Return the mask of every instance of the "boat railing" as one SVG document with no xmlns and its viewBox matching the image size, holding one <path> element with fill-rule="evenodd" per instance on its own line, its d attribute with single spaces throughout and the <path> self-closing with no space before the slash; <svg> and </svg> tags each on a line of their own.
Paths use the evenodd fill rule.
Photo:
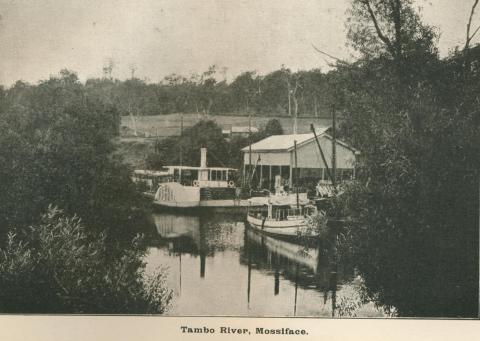
<svg viewBox="0 0 480 341">
<path fill-rule="evenodd" d="M 285 208 L 273 208 L 271 213 L 272 215 L 269 220 L 281 221 L 303 218 L 305 211 L 303 207 L 295 208 Z M 251 208 L 247 211 L 249 216 L 260 219 L 264 218 L 268 216 L 268 210 L 265 208 Z"/>
</svg>

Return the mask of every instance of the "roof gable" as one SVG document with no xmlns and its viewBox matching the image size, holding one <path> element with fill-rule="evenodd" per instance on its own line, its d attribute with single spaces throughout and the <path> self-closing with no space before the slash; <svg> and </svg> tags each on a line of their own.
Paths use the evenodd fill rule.
<svg viewBox="0 0 480 341">
<path fill-rule="evenodd" d="M 278 135 L 274 135 L 270 136 L 251 145 L 252 151 L 286 151 L 290 150 L 294 148 L 295 141 L 297 142 L 297 146 L 306 143 L 315 138 L 314 137 L 313 133 L 307 133 L 305 134 L 298 134 Z M 328 129 L 328 127 L 322 127 L 316 130 L 317 135 L 321 135 L 325 133 Z M 249 146 L 242 148 L 242 151 L 249 151 Z"/>
<path fill-rule="evenodd" d="M 288 152 L 294 149 L 295 141 L 297 142 L 297 148 L 308 143 L 315 139 L 314 133 L 308 133 L 306 134 L 273 135 L 266 138 L 251 145 L 251 149 L 254 152 L 261 152 L 259 151 L 268 152 L 280 152 L 284 151 Z M 326 133 L 329 127 L 323 127 L 316 130 L 317 137 L 324 137 L 332 140 L 332 137 Z M 356 153 L 360 153 L 356 149 L 350 146 L 346 143 L 342 141 L 337 139 L 336 142 L 341 145 L 351 150 Z M 242 148 L 242 152 L 247 152 L 250 150 L 249 146 Z"/>
</svg>

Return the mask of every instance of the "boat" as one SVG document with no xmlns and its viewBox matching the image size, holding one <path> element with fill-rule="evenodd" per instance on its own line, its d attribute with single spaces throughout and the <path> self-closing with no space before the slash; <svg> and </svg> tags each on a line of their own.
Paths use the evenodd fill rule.
<svg viewBox="0 0 480 341">
<path fill-rule="evenodd" d="M 240 193 L 236 186 L 234 181 L 236 169 L 224 167 L 207 167 L 207 148 L 200 148 L 201 158 L 199 167 L 189 166 L 166 166 L 167 171 L 172 177 L 172 181 L 159 183 L 155 193 L 153 203 L 158 206 L 167 208 L 186 209 L 191 209 L 203 207 L 210 208 L 219 208 L 246 207 L 250 204 L 245 200 L 241 200 L 239 196 Z"/>
<path fill-rule="evenodd" d="M 283 240 L 270 236 L 264 234 L 254 229 L 247 229 L 246 234 L 247 242 L 250 248 L 254 246 L 265 249 L 266 253 L 258 252 L 257 255 L 266 255 L 264 262 L 268 264 L 268 254 L 276 256 L 277 261 L 282 262 L 285 267 L 293 266 L 294 267 L 298 265 L 306 268 L 313 273 L 317 273 L 318 265 L 319 251 L 317 247 L 310 247 L 306 248 L 302 245 L 297 244 L 290 241 Z"/>
<path fill-rule="evenodd" d="M 143 187 L 143 194 L 149 197 L 153 197 L 160 183 L 170 182 L 173 181 L 173 173 L 167 168 L 160 170 L 148 170 L 140 169 L 134 170 L 132 177 L 132 181 L 136 184 Z"/>
<path fill-rule="evenodd" d="M 257 207 L 263 202 L 262 208 L 255 208 L 248 209 L 247 218 L 247 223 L 254 229 L 269 235 L 290 240 L 294 239 L 318 237 L 318 232 L 309 223 L 310 218 L 315 214 L 323 214 L 322 212 L 318 212 L 315 206 L 310 204 L 305 192 L 301 194 L 297 200 L 296 194 L 280 195 L 272 195 L 266 198 L 251 198 L 250 201 Z"/>
</svg>

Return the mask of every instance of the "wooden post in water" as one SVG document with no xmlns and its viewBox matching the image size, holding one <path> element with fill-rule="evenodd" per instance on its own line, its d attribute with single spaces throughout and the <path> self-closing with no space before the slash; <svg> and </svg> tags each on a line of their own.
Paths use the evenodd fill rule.
<svg viewBox="0 0 480 341">
<path fill-rule="evenodd" d="M 182 282 L 182 267 L 181 250 L 179 253 L 179 296 L 181 296 Z"/>
<path fill-rule="evenodd" d="M 251 281 L 251 253 L 248 236 L 247 235 L 245 236 L 246 242 L 246 248 L 248 256 L 248 260 L 247 279 L 247 306 L 248 310 L 250 308 L 249 303 L 250 305 L 250 301 Z M 245 234 L 247 234 L 247 232 L 245 229 Z"/>
<path fill-rule="evenodd" d="M 252 150 L 251 146 L 252 142 L 251 137 L 251 113 L 249 113 L 249 131 L 248 135 L 249 149 L 249 171 L 248 169 L 249 177 L 249 186 L 250 188 L 251 179 L 250 179 L 252 171 L 251 166 L 252 168 Z"/>
<path fill-rule="evenodd" d="M 280 282 L 279 272 L 278 268 L 275 269 L 274 280 L 274 294 L 276 297 L 279 293 L 279 280 Z"/>
<path fill-rule="evenodd" d="M 297 306 L 297 302 L 298 284 L 298 278 L 299 266 L 297 262 L 296 266 L 295 277 L 295 289 L 294 306 L 294 316 L 296 316 Z"/>
<path fill-rule="evenodd" d="M 336 300 L 337 288 L 336 290 L 337 282 L 337 272 L 335 271 L 336 272 L 331 272 L 330 275 L 329 284 L 331 292 L 331 301 L 332 313 L 332 317 L 335 317 L 336 304 Z"/>
<path fill-rule="evenodd" d="M 200 252 L 200 277 L 203 278 L 205 277 L 206 259 L 206 256 L 204 252 Z"/>
</svg>

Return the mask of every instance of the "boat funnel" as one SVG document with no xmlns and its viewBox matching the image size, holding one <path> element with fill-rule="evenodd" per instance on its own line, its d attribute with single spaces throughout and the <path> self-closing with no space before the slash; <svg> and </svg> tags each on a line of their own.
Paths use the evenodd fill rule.
<svg viewBox="0 0 480 341">
<path fill-rule="evenodd" d="M 201 148 L 201 154 L 200 167 L 202 168 L 206 168 L 207 166 L 207 148 Z"/>
</svg>

